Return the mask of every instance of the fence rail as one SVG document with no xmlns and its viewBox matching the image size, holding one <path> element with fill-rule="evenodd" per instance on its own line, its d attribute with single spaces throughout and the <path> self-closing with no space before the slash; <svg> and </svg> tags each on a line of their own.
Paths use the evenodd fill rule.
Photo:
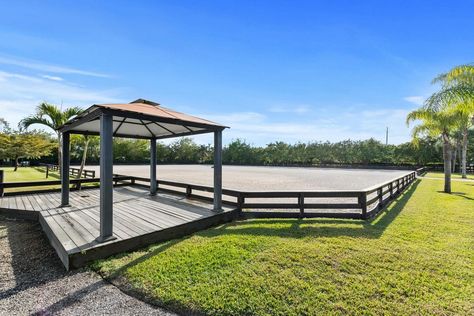
<svg viewBox="0 0 474 316">
<path fill-rule="evenodd" d="M 46 168 L 46 178 L 49 178 L 49 172 L 59 172 L 59 165 L 53 164 L 40 164 L 40 166 L 42 166 Z M 95 170 L 91 170 L 83 169 L 82 172 L 81 178 L 95 178 Z M 80 168 L 70 167 L 69 169 L 70 175 L 76 177 L 78 176 L 80 172 Z"/>
<path fill-rule="evenodd" d="M 11 195 L 24 194 L 31 193 L 31 191 L 9 192 L 5 192 L 5 189 L 15 188 L 46 187 L 52 187 L 61 185 L 61 180 L 41 180 L 39 181 L 32 181 L 10 182 L 6 182 L 0 181 L 0 197 L 7 195 Z M 83 184 L 91 184 L 100 183 L 100 178 L 80 178 L 76 179 L 70 179 L 70 184 L 73 186 L 72 189 L 82 189 Z M 135 178 L 132 176 L 115 175 L 113 178 L 114 185 L 126 185 L 135 184 Z M 57 191 L 60 189 L 56 188 L 56 189 L 47 188 L 43 191 Z M 0 170 L 0 180 L 2 180 L 2 170 Z M 90 187 L 99 187 L 97 185 Z"/>
<path fill-rule="evenodd" d="M 229 205 L 236 206 L 241 210 L 253 209 L 255 211 L 245 211 L 245 216 L 262 217 L 322 217 L 355 218 L 366 219 L 374 216 L 409 186 L 416 178 L 417 174 L 425 172 L 421 168 L 405 175 L 363 190 L 342 190 L 332 191 L 328 190 L 308 191 L 281 191 L 247 192 L 235 190 L 223 189 L 223 202 Z M 171 181 L 157 180 L 158 189 L 164 192 L 183 194 L 190 198 L 196 198 L 212 202 L 212 197 L 201 193 L 213 193 L 213 187 Z M 306 201 L 314 198 L 333 199 L 338 199 L 338 201 L 320 202 L 316 203 Z M 149 183 L 151 179 L 138 177 L 134 177 L 136 181 Z M 266 209 L 273 210 L 286 210 L 295 209 L 300 212 L 262 211 Z M 248 199 L 264 199 L 265 201 L 255 202 Z M 280 199 L 296 199 L 292 202 L 282 201 Z M 320 210 L 309 212 L 305 210 Z"/>
<path fill-rule="evenodd" d="M 361 190 L 347 190 L 289 191 L 280 191 L 248 192 L 236 190 L 222 189 L 223 203 L 238 208 L 243 216 L 250 217 L 321 217 L 367 219 L 373 217 L 402 192 L 415 180 L 416 176 L 424 172 L 423 167 L 407 174 L 369 188 Z M 188 198 L 193 198 L 212 202 L 213 187 L 165 180 L 157 180 L 157 187 L 161 192 L 165 192 L 184 195 Z M 60 185 L 60 180 L 46 181 L 18 182 L 0 182 L 0 196 L 3 196 L 4 189 L 10 188 L 33 187 Z M 114 185 L 127 185 L 134 184 L 149 187 L 151 179 L 141 177 L 118 175 L 114 175 Z M 82 184 L 99 182 L 100 178 L 81 178 L 79 179 L 71 179 L 70 183 L 80 189 Z"/>
</svg>

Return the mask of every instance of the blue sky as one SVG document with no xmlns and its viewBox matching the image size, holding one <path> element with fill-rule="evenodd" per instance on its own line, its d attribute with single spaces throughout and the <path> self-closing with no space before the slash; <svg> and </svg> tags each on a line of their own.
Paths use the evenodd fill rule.
<svg viewBox="0 0 474 316">
<path fill-rule="evenodd" d="M 386 125 L 390 130 L 390 143 L 409 141 L 410 133 L 404 122 L 406 113 L 419 105 L 435 88 L 430 83 L 433 77 L 457 64 L 473 62 L 474 40 L 473 1 L 153 1 L 0 1 L 0 116 L 15 124 L 24 116 L 33 112 L 36 105 L 43 100 L 57 104 L 87 106 L 94 103 L 128 102 L 138 98 L 150 99 L 168 107 L 208 118 L 231 127 L 224 135 L 226 142 L 239 137 L 257 145 L 279 140 L 291 142 L 375 138 L 384 141 Z M 200 142 L 211 142 L 206 135 L 195 139 Z"/>
</svg>

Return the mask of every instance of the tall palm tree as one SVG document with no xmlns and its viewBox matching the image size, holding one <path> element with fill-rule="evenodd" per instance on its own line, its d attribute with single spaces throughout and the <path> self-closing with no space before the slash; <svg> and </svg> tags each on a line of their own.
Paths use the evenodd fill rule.
<svg viewBox="0 0 474 316">
<path fill-rule="evenodd" d="M 445 175 L 444 192 L 451 193 L 451 175 L 452 135 L 459 123 L 459 113 L 444 109 L 436 109 L 425 106 L 409 113 L 406 120 L 407 125 L 415 121 L 421 121 L 421 123 L 413 127 L 412 134 L 414 143 L 417 144 L 420 136 L 427 136 L 441 138 L 443 145 L 443 149 L 444 171 Z"/>
<path fill-rule="evenodd" d="M 63 110 L 55 105 L 43 102 L 38 105 L 35 114 L 29 116 L 20 121 L 19 126 L 22 129 L 26 129 L 30 126 L 34 124 L 38 124 L 49 127 L 55 132 L 57 136 L 58 146 L 58 165 L 62 164 L 61 163 L 62 150 L 61 149 L 61 133 L 57 129 L 74 116 L 80 114 L 83 110 L 78 107 L 70 107 Z"/>
<path fill-rule="evenodd" d="M 467 64 L 454 67 L 448 72 L 440 75 L 432 81 L 442 83 L 443 90 L 432 96 L 431 104 L 450 104 L 454 109 L 460 113 L 460 131 L 462 135 L 461 156 L 461 172 L 463 178 L 467 178 L 467 159 L 468 137 L 468 131 L 470 127 L 474 125 L 474 64 Z"/>
</svg>

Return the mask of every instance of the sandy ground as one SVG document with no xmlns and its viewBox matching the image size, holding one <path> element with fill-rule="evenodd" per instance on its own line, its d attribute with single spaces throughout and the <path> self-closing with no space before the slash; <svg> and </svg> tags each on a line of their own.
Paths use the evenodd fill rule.
<svg viewBox="0 0 474 316">
<path fill-rule="evenodd" d="M 389 180 L 407 173 L 409 171 L 391 170 L 344 169 L 281 167 L 227 166 L 223 166 L 223 188 L 247 191 L 303 190 L 333 189 L 340 190 L 363 189 Z M 212 185 L 213 173 L 212 167 L 208 165 L 157 165 L 158 179 L 204 185 Z M 145 177 L 149 177 L 149 165 L 115 165 L 113 173 Z M 88 166 L 85 168 L 100 171 L 99 166 Z"/>
<path fill-rule="evenodd" d="M 0 315 L 175 315 L 145 303 L 127 295 L 114 286 L 104 281 L 95 273 L 84 269 L 66 272 L 58 257 L 44 236 L 38 223 L 5 220 L 0 218 Z"/>
</svg>

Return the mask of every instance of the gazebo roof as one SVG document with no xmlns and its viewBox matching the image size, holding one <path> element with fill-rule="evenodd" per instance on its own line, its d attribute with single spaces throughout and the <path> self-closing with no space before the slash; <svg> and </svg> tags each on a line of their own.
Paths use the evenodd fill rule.
<svg viewBox="0 0 474 316">
<path fill-rule="evenodd" d="M 110 114 L 113 118 L 113 135 L 117 137 L 152 139 L 159 139 L 190 135 L 206 133 L 222 130 L 227 127 L 208 120 L 179 112 L 163 107 L 160 104 L 142 99 L 139 99 L 127 104 L 95 104 L 91 106 L 79 115 L 71 119 L 58 129 L 61 132 L 68 132 L 76 134 L 95 135 L 100 135 L 100 117 L 102 113 Z"/>
</svg>

